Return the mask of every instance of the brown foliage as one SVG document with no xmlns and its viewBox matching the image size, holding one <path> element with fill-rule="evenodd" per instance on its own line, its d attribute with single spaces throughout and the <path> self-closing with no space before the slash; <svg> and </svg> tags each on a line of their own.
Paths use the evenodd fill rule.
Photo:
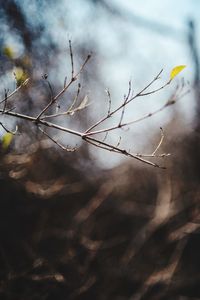
<svg viewBox="0 0 200 300">
<path fill-rule="evenodd" d="M 0 274 L 1 282 L 1 299 L 143 299 L 187 299 L 200 297 L 199 282 L 199 252 L 200 248 L 199 227 L 199 191 L 198 184 L 200 176 L 198 164 L 199 158 L 199 143 L 197 133 L 170 142 L 168 146 L 176 150 L 169 163 L 167 170 L 139 167 L 130 163 L 126 163 L 106 172 L 96 168 L 84 167 L 79 156 L 79 167 L 74 167 L 69 155 L 63 159 L 62 154 L 57 151 L 38 148 L 31 154 L 16 155 L 8 154 L 1 158 L 2 173 L 1 186 L 1 227 L 1 250 L 0 254 L 1 268 Z"/>
</svg>

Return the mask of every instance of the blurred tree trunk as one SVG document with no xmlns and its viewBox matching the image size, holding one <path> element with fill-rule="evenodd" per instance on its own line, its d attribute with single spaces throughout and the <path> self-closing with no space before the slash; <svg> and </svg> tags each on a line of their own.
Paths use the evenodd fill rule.
<svg viewBox="0 0 200 300">
<path fill-rule="evenodd" d="M 195 124 L 195 128 L 197 132 L 200 132 L 200 63 L 199 59 L 197 43 L 196 38 L 196 27 L 194 22 L 192 21 L 194 20 L 190 20 L 188 24 L 188 41 L 191 53 L 191 57 L 193 61 L 194 65 L 194 76 L 193 85 L 196 103 L 196 109 Z"/>
</svg>

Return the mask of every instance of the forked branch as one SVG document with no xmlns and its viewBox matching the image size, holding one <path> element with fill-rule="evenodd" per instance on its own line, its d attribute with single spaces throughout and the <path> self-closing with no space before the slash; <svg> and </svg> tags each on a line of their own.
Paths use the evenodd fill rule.
<svg viewBox="0 0 200 300">
<path fill-rule="evenodd" d="M 170 84 L 171 79 L 158 88 L 154 89 L 152 87 L 153 85 L 160 77 L 162 70 L 146 85 L 138 92 L 135 95 L 132 90 L 132 85 L 130 80 L 129 82 L 127 95 L 125 95 L 123 101 L 114 109 L 112 109 L 112 98 L 109 90 L 107 90 L 108 102 L 108 109 L 106 115 L 101 118 L 85 130 L 81 131 L 74 130 L 70 128 L 62 126 L 53 122 L 53 120 L 65 115 L 71 115 L 86 108 L 89 104 L 87 94 L 80 103 L 79 101 L 81 86 L 78 82 L 77 90 L 71 104 L 67 110 L 57 112 L 54 104 L 58 102 L 63 94 L 67 92 L 69 88 L 79 77 L 92 55 L 88 55 L 76 73 L 75 71 L 74 58 L 71 41 L 69 41 L 69 49 L 71 64 L 71 77 L 68 83 L 66 77 L 64 81 L 64 86 L 54 97 L 52 87 L 46 76 L 43 78 L 47 81 L 50 91 L 50 99 L 48 103 L 40 112 L 37 116 L 34 116 L 20 113 L 15 111 L 15 108 L 8 109 L 7 105 L 11 97 L 17 94 L 19 90 L 23 88 L 28 83 L 30 79 L 28 79 L 13 91 L 9 94 L 6 89 L 4 97 L 0 102 L 1 106 L 0 111 L 1 115 L 6 115 L 34 123 L 39 130 L 49 139 L 62 149 L 70 152 L 75 150 L 74 148 L 66 147 L 56 140 L 53 136 L 44 129 L 51 128 L 76 136 L 95 147 L 108 151 L 130 157 L 149 165 L 156 167 L 163 167 L 148 159 L 155 158 L 160 158 L 169 156 L 169 153 L 158 153 L 165 137 L 162 128 L 161 131 L 161 137 L 153 152 L 149 154 L 142 154 L 138 153 L 134 154 L 131 150 L 124 149 L 121 145 L 122 138 L 120 135 L 117 145 L 113 145 L 112 143 L 106 141 L 108 134 L 114 131 L 134 124 L 140 122 L 157 114 L 173 104 L 185 95 L 188 91 L 184 92 L 184 84 L 180 87 L 178 86 L 172 96 L 166 102 L 163 106 L 139 118 L 129 121 L 125 121 L 125 109 L 127 109 L 129 103 L 135 100 L 158 92 Z M 112 116 L 118 113 L 120 112 L 119 120 L 116 125 L 113 125 L 109 127 L 104 126 L 105 122 Z M 45 113 L 50 109 L 55 109 L 55 112 L 48 114 Z M 0 125 L 7 131 L 8 131 L 1 121 Z M 100 137 L 103 132 L 105 135 L 103 139 Z M 100 125 L 102 129 L 95 129 Z M 51 122 L 46 120 L 51 118 Z"/>
</svg>

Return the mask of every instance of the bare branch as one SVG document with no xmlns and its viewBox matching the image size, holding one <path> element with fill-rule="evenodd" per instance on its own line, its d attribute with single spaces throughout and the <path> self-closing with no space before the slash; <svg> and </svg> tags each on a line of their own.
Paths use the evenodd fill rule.
<svg viewBox="0 0 200 300">
<path fill-rule="evenodd" d="M 176 103 L 181 98 L 186 95 L 189 91 L 184 92 L 184 83 L 183 81 L 180 87 L 178 84 L 174 92 L 164 105 L 150 113 L 136 119 L 126 122 L 124 120 L 125 110 L 128 104 L 138 98 L 153 94 L 165 88 L 171 81 L 167 82 L 156 89 L 149 89 L 160 77 L 162 70 L 144 87 L 133 96 L 131 80 L 130 82 L 129 80 L 128 91 L 120 105 L 114 109 L 111 109 L 112 103 L 110 91 L 107 88 L 106 92 L 108 97 L 108 110 L 105 116 L 92 125 L 85 131 L 74 130 L 70 128 L 61 126 L 53 122 L 48 122 L 46 118 L 53 118 L 66 115 L 73 115 L 74 113 L 84 109 L 90 105 L 87 94 L 78 105 L 77 103 L 79 100 L 81 88 L 81 84 L 78 82 L 76 93 L 72 102 L 68 109 L 65 111 L 62 110 L 53 114 L 45 115 L 46 111 L 56 103 L 60 106 L 60 101 L 58 101 L 61 97 L 78 78 L 91 56 L 89 54 L 76 73 L 74 69 L 74 59 L 71 41 L 69 39 L 69 48 L 71 63 L 71 78 L 67 84 L 67 76 L 64 81 L 64 86 L 54 97 L 51 83 L 47 80 L 48 76 L 46 73 L 43 77 L 47 83 L 50 91 L 50 101 L 40 112 L 36 117 L 34 116 L 23 114 L 14 111 L 14 107 L 7 109 L 7 105 L 8 99 L 14 95 L 25 85 L 29 82 L 28 78 L 22 85 L 17 88 L 9 95 L 6 89 L 4 99 L 0 103 L 0 104 L 4 104 L 0 111 L 4 115 L 6 115 L 27 121 L 35 124 L 36 126 L 45 136 L 62 149 L 69 152 L 73 152 L 77 149 L 63 146 L 60 142 L 49 134 L 45 129 L 50 128 L 76 136 L 95 147 L 132 158 L 154 167 L 165 168 L 150 160 L 151 159 L 168 157 L 171 154 L 165 153 L 158 154 L 158 152 L 164 140 L 164 134 L 161 127 L 161 137 L 154 151 L 150 154 L 144 154 L 138 153 L 134 154 L 131 150 L 124 149 L 121 145 L 122 138 L 120 135 L 116 145 L 106 141 L 109 132 L 112 132 L 117 129 L 124 129 L 128 126 L 142 121 L 151 117 L 159 113 L 168 107 Z M 98 126 L 102 125 L 111 117 L 118 112 L 121 113 L 119 121 L 117 125 L 115 125 L 97 130 L 94 129 Z M 4 124 L 0 123 L 4 130 L 13 134 L 17 133 L 17 126 L 15 132 L 8 130 Z M 98 137 L 101 133 L 105 134 L 104 138 Z"/>
<path fill-rule="evenodd" d="M 81 88 L 81 84 L 79 82 L 77 92 L 75 97 L 72 103 L 67 111 L 68 112 L 70 112 L 73 108 L 77 101 L 80 93 Z"/>
<path fill-rule="evenodd" d="M 105 138 L 104 136 L 103 142 L 106 141 L 108 134 L 108 132 L 106 132 L 105 134 Z"/>
<path fill-rule="evenodd" d="M 53 128 L 58 130 L 61 131 L 74 135 L 79 136 L 81 139 L 84 135 L 84 134 L 80 132 L 64 127 L 61 126 L 50 122 L 44 121 L 46 120 L 37 119 L 37 117 L 34 117 L 22 114 L 14 112 L 10 110 L 6 110 L 4 113 L 4 114 L 21 119 L 34 123 L 38 125 L 39 124 L 43 125 L 47 127 Z M 0 108 L 0 112 L 3 112 L 2 108 L 1 110 Z"/>
<path fill-rule="evenodd" d="M 15 131 L 12 131 L 7 128 L 1 121 L 0 124 L 4 130 L 8 133 L 10 133 L 14 135 L 16 134 L 18 130 L 18 126 L 16 126 Z"/>
<path fill-rule="evenodd" d="M 54 114 L 50 115 L 46 115 L 40 118 L 43 119 L 53 118 L 66 115 L 73 115 L 73 114 L 86 108 L 91 104 L 89 103 L 88 102 L 88 96 L 86 95 L 83 99 L 81 103 L 78 106 L 78 107 L 71 109 L 69 108 L 67 111 Z"/>
<path fill-rule="evenodd" d="M 71 40 L 69 40 L 69 48 L 70 52 L 71 64 L 71 69 L 72 67 L 71 72 L 71 80 L 74 76 L 74 67 L 73 54 Z"/>
<path fill-rule="evenodd" d="M 67 76 L 65 76 L 64 83 L 63 87 L 64 86 L 65 89 L 67 81 Z"/>
<path fill-rule="evenodd" d="M 30 80 L 30 78 L 27 78 L 20 86 L 15 89 L 12 93 L 8 95 L 8 93 L 4 98 L 4 99 L 0 101 L 0 105 L 1 104 L 6 101 L 17 93 L 18 93 L 21 88 L 22 90 L 22 87 L 26 86 Z"/>
<path fill-rule="evenodd" d="M 53 90 L 51 85 L 49 81 L 47 80 L 46 80 L 49 88 L 51 101 L 53 98 Z"/>
<path fill-rule="evenodd" d="M 118 148 L 120 146 L 121 140 L 122 139 L 120 135 L 119 140 L 116 146 Z M 130 151 L 129 150 L 129 152 L 130 152 Z"/>
<path fill-rule="evenodd" d="M 129 99 L 131 92 L 132 88 L 131 85 L 131 81 L 129 81 L 129 88 L 127 96 L 125 94 L 124 99 L 124 106 L 123 104 L 120 120 L 118 125 L 120 128 L 123 120 L 125 110 L 126 104 Z"/>
<path fill-rule="evenodd" d="M 162 69 L 149 84 L 148 84 L 134 96 L 129 99 L 125 102 L 125 101 L 119 106 L 114 110 L 108 114 L 104 117 L 103 117 L 98 121 L 86 130 L 85 133 L 88 133 L 93 129 L 104 122 L 106 120 L 119 111 L 125 106 L 131 102 L 135 99 L 141 96 L 145 96 L 146 95 L 142 93 L 147 90 L 153 83 L 159 79 L 161 74 L 163 71 L 163 69 Z M 165 87 L 170 83 L 168 81 L 167 83 L 160 87 L 159 90 L 160 90 Z M 154 90 L 150 92 L 147 94 L 151 94 L 154 93 Z"/>
<path fill-rule="evenodd" d="M 153 152 L 152 155 L 154 155 L 154 157 L 157 151 L 158 151 L 162 144 L 164 139 L 164 133 L 162 128 L 160 126 L 161 133 L 161 137 L 159 142 L 157 146 Z"/>
<path fill-rule="evenodd" d="M 111 111 L 111 102 L 112 104 L 111 99 L 111 95 L 109 89 L 106 89 L 106 91 L 108 98 L 108 102 L 109 100 L 108 105 L 108 111 L 107 115 L 109 116 Z"/>
<path fill-rule="evenodd" d="M 76 81 L 78 77 L 82 71 L 89 60 L 91 56 L 92 55 L 88 55 L 84 62 L 77 73 L 72 77 L 68 84 L 64 86 L 64 87 L 56 96 L 51 99 L 51 100 L 42 111 L 38 114 L 37 118 L 37 122 L 43 114 L 59 99 L 57 98 L 60 98 L 71 85 L 74 81 Z"/>
<path fill-rule="evenodd" d="M 38 125 L 38 129 L 46 136 L 58 146 L 63 150 L 67 151 L 68 152 L 72 152 L 76 151 L 76 148 L 71 148 L 63 146 L 62 144 L 53 138 L 39 126 Z"/>
<path fill-rule="evenodd" d="M 141 157 L 140 157 L 136 154 L 129 153 L 129 152 L 124 149 L 122 149 L 120 148 L 104 142 L 93 138 L 89 136 L 83 136 L 82 138 L 90 143 L 92 143 L 94 146 L 108 150 L 112 152 L 119 153 L 129 157 L 133 158 L 142 162 L 149 165 L 160 168 L 165 169 L 165 167 L 160 166 L 157 164 L 147 160 Z"/>
<path fill-rule="evenodd" d="M 88 136 L 92 136 L 97 134 L 111 131 L 122 128 L 127 126 L 132 125 L 136 123 L 138 123 L 155 115 L 161 112 L 166 108 L 174 104 L 180 99 L 186 95 L 189 91 L 187 91 L 187 92 L 176 98 L 174 98 L 174 95 L 162 106 L 158 109 L 139 118 L 131 121 L 130 122 L 126 122 L 122 124 L 119 124 L 115 126 L 113 126 L 106 128 L 94 131 L 89 132 L 85 131 L 85 135 Z"/>
<path fill-rule="evenodd" d="M 5 96 L 4 100 L 5 98 L 3 111 L 7 110 L 6 109 L 7 104 L 8 94 L 9 90 L 6 90 L 5 88 Z"/>
</svg>

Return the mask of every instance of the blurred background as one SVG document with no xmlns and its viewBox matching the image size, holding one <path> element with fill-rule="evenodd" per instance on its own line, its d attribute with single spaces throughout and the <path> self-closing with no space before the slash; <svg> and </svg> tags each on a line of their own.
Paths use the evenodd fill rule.
<svg viewBox="0 0 200 300">
<path fill-rule="evenodd" d="M 56 108 L 52 108 L 49 113 L 60 112 L 70 106 L 76 93 L 79 81 L 81 85 L 80 100 L 87 96 L 90 104 L 87 108 L 72 115 L 59 118 L 56 123 L 77 130 L 84 131 L 107 112 L 108 101 L 105 89 L 111 92 L 113 108 L 119 106 L 128 90 L 128 84 L 131 79 L 134 94 L 143 88 L 163 69 L 157 88 L 166 83 L 174 66 L 186 64 L 186 69 L 165 88 L 157 93 L 141 98 L 128 106 L 124 117 L 127 122 L 141 117 L 162 107 L 180 84 L 184 83 L 184 89 L 189 92 L 174 105 L 168 107 L 155 116 L 146 119 L 125 130 L 115 130 L 106 139 L 116 145 L 121 135 L 121 146 L 136 153 L 152 153 L 160 138 L 160 126 L 164 131 L 165 139 L 159 151 L 172 155 L 158 161 L 166 170 L 150 167 L 116 154 L 92 147 L 75 137 L 52 130 L 47 132 L 60 140 L 64 146 L 79 147 L 74 153 L 67 153 L 52 143 L 33 125 L 1 114 L 0 121 L 4 126 L 0 127 L 1 144 L 0 165 L 0 299 L 120 299 L 200 299 L 200 283 L 199 184 L 200 72 L 199 50 L 200 28 L 199 20 L 200 2 L 196 0 L 161 1 L 155 0 L 91 0 L 61 1 L 43 0 L 28 1 L 9 0 L 0 2 L 0 93 L 3 100 L 7 91 L 12 92 L 19 85 L 19 81 L 29 77 L 31 81 L 6 103 L 14 111 L 36 116 L 49 101 L 51 91 L 55 96 L 62 88 L 66 77 L 70 81 L 71 71 L 69 45 L 68 40 L 72 40 L 75 70 L 79 69 L 88 54 L 92 55 L 80 77 L 62 97 Z M 4 146 L 5 127 L 14 130 L 17 125 L 19 129 L 8 148 Z M 107 127 L 118 123 L 119 115 L 107 121 Z M 51 89 L 44 79 L 47 74 Z"/>
</svg>

